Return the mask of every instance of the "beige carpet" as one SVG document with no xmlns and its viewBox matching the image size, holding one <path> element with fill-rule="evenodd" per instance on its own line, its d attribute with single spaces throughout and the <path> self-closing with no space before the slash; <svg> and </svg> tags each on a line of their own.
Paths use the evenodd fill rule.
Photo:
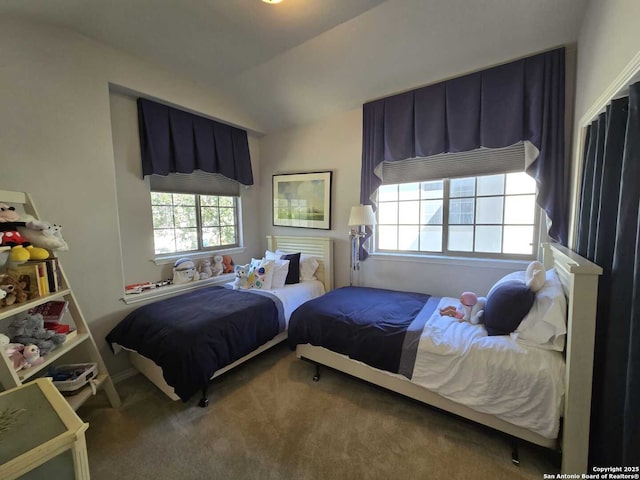
<svg viewBox="0 0 640 480">
<path fill-rule="evenodd" d="M 351 479 L 541 479 L 544 473 L 557 473 L 556 456 L 547 450 L 529 445 L 520 445 L 520 467 L 511 464 L 509 443 L 501 435 L 340 373 L 324 368 L 320 382 L 313 382 L 314 365 L 298 359 L 283 343 L 215 380 L 210 390 L 210 406 L 204 410 L 196 406 L 197 398 L 187 404 L 171 401 L 143 377 L 138 375 L 116 385 L 124 403 L 120 409 L 110 409 L 103 393 L 92 399 L 77 413 L 90 424 L 87 438 L 92 479 Z"/>
</svg>

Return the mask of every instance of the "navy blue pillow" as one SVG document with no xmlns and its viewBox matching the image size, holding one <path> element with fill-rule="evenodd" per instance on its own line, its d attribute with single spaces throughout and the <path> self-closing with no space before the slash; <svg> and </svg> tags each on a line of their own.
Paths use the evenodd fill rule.
<svg viewBox="0 0 640 480">
<path fill-rule="evenodd" d="M 301 253 L 296 253 L 294 254 L 289 254 L 281 255 L 280 259 L 285 260 L 289 260 L 289 267 L 287 276 L 284 284 L 295 284 L 299 283 L 300 273 L 300 259 Z"/>
<path fill-rule="evenodd" d="M 483 320 L 484 324 L 489 336 L 500 335 L 507 335 L 516 330 L 524 317 L 528 314 L 534 302 L 535 296 L 533 292 L 521 281 L 514 280 L 505 282 L 494 288 L 487 299 L 484 311 Z"/>
</svg>

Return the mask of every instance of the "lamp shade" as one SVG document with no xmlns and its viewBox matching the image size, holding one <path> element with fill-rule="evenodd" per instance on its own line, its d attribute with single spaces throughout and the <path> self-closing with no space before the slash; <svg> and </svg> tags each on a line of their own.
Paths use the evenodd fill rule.
<svg viewBox="0 0 640 480">
<path fill-rule="evenodd" d="M 372 225 L 376 225 L 376 220 L 375 215 L 370 205 L 360 205 L 354 206 L 351 209 L 348 225 L 351 226 Z"/>
</svg>

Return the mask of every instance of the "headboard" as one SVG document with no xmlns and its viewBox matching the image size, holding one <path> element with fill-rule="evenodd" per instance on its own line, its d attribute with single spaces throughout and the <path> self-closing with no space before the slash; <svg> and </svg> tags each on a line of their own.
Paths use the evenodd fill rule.
<svg viewBox="0 0 640 480">
<path fill-rule="evenodd" d="M 316 276 L 324 285 L 327 292 L 333 289 L 333 240 L 328 237 L 280 236 L 275 236 L 267 235 L 267 241 L 268 249 L 272 251 L 279 249 L 283 251 L 294 253 L 299 252 L 316 257 L 320 265 L 316 272 Z"/>
<path fill-rule="evenodd" d="M 567 312 L 567 334 L 565 358 L 566 362 L 563 434 L 562 472 L 574 473 L 579 472 L 587 473 L 587 466 L 593 364 L 597 299 L 598 293 L 598 278 L 602 273 L 602 268 L 561 245 L 545 243 L 543 247 L 543 262 L 546 269 L 554 268 L 563 286 L 568 299 Z"/>
</svg>

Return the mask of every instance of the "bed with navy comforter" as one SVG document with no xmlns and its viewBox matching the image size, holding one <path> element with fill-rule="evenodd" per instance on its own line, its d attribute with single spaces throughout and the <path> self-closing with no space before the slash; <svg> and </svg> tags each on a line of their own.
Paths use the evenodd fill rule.
<svg viewBox="0 0 640 480">
<path fill-rule="evenodd" d="M 331 291 L 323 296 L 305 303 L 292 314 L 289 327 L 289 344 L 292 350 L 299 344 L 309 344 L 323 347 L 382 370 L 400 374 L 411 379 L 419 341 L 426 322 L 434 311 L 440 299 L 424 294 L 363 287 L 344 287 Z"/>
<path fill-rule="evenodd" d="M 489 336 L 485 327 L 440 314 L 440 310 L 449 306 L 459 307 L 459 299 L 363 287 L 342 287 L 304 304 L 294 311 L 289 322 L 288 343 L 302 358 L 327 358 L 321 351 L 339 355 L 331 358 L 335 368 L 351 371 L 350 362 L 360 363 L 386 374 L 399 377 L 413 384 L 478 412 L 489 414 L 540 435 L 544 440 L 557 438 L 564 390 L 564 360 L 562 352 L 529 346 L 508 335 Z M 558 281 L 558 295 L 565 299 Z M 324 349 L 310 351 L 307 347 Z"/>
<path fill-rule="evenodd" d="M 207 386 L 210 379 L 216 371 L 236 361 L 272 339 L 286 328 L 282 303 L 276 296 L 260 290 L 235 290 L 217 286 L 201 289 L 140 307 L 126 316 L 105 338 L 113 350 L 113 343 L 134 351 L 150 359 L 162 368 L 164 378 L 182 400 L 186 401 L 194 394 Z"/>
</svg>

